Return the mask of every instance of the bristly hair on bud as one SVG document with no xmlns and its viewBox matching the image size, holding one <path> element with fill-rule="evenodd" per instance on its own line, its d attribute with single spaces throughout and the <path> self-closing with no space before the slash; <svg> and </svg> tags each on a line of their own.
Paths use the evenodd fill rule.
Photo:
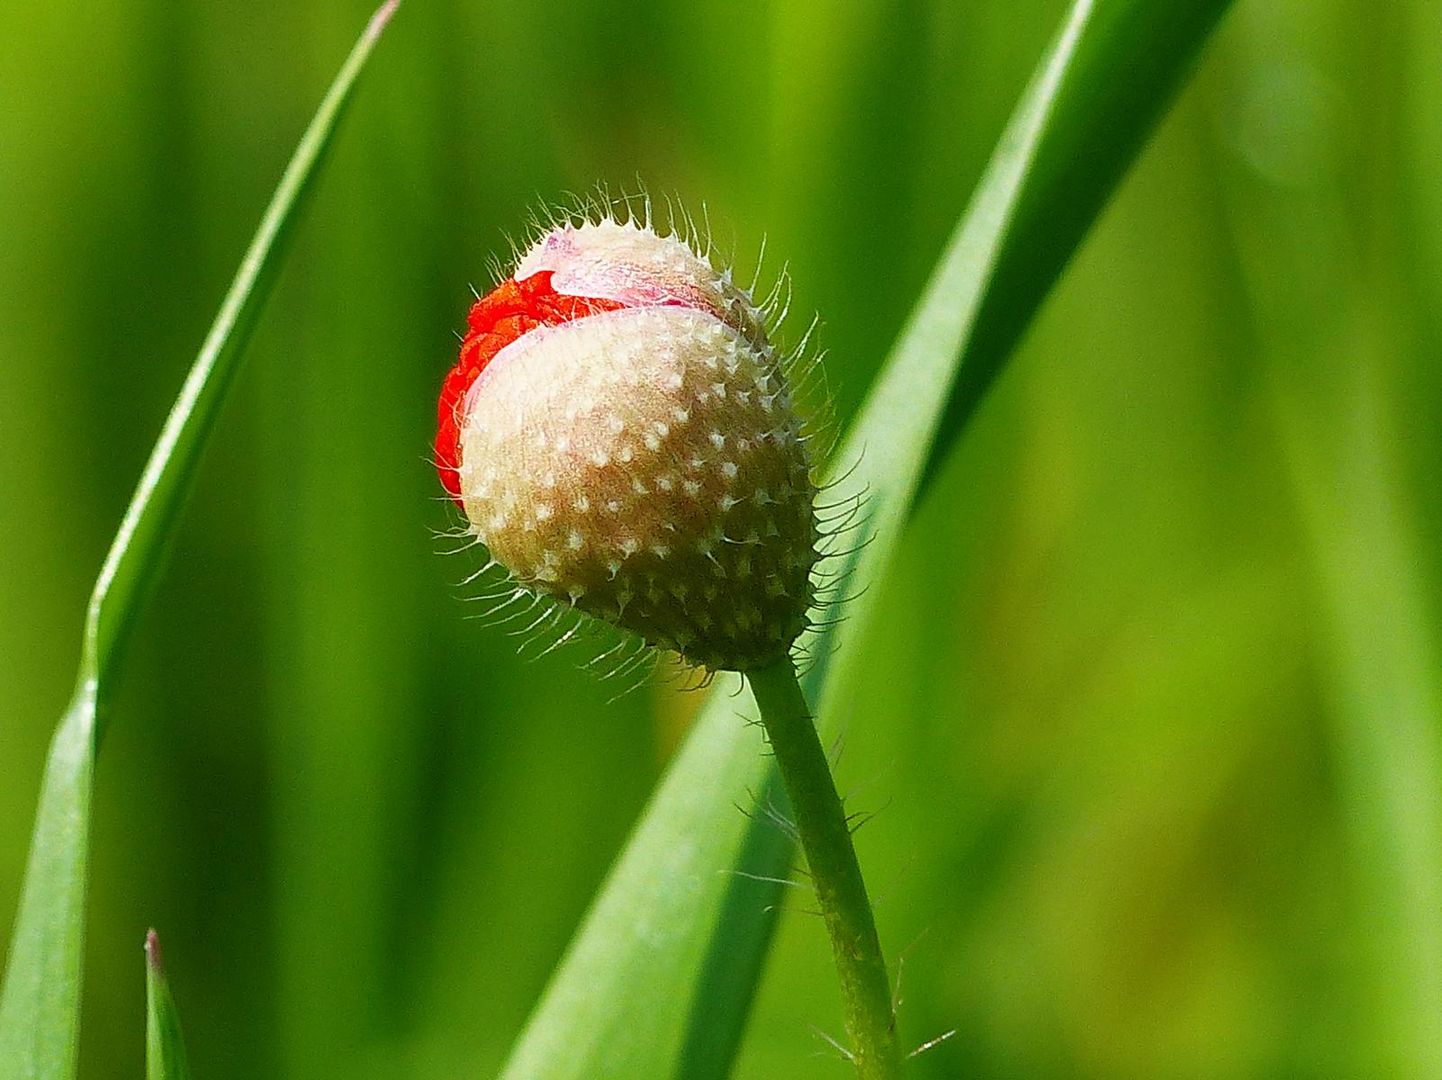
<svg viewBox="0 0 1442 1080">
<path fill-rule="evenodd" d="M 523 631 L 556 635 L 544 652 L 570 639 L 594 616 L 629 633 L 638 659 L 665 649 L 706 672 L 756 670 L 786 656 L 807 626 L 818 594 L 812 576 L 822 535 L 809 434 L 798 413 L 793 378 L 811 332 L 792 353 L 780 353 L 771 340 L 790 300 L 784 275 L 762 301 L 712 262 L 712 245 L 689 216 L 673 214 L 669 230 L 656 230 L 647 196 L 615 200 L 603 195 L 544 221 L 496 286 L 472 305 L 458 361 L 443 382 L 434 457 L 443 487 L 465 518 L 463 533 L 486 547 L 491 559 L 470 581 L 495 568 L 504 576 L 490 597 L 505 620 L 523 620 Z"/>
</svg>

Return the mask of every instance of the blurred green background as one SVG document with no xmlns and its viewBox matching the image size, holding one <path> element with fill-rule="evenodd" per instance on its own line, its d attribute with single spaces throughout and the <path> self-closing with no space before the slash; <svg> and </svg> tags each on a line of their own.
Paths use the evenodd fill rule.
<svg viewBox="0 0 1442 1080">
<path fill-rule="evenodd" d="M 921 509 L 868 640 L 873 675 L 849 716 L 839 784 L 875 817 L 858 838 L 889 953 L 903 957 L 902 1022 L 909 1042 L 958 1031 L 915 1064 L 917 1077 L 1398 1077 L 1442 1049 L 1427 993 L 1442 989 L 1442 673 L 1438 634 L 1442 507 L 1442 3 L 1239 0 L 1183 96 L 1096 229 Z M 498 1067 L 700 698 L 656 686 L 615 701 L 567 655 L 520 663 L 513 639 L 465 618 L 470 556 L 438 556 L 450 517 L 427 459 L 437 391 L 471 295 L 539 199 L 637 179 L 700 207 L 749 271 L 762 234 L 795 276 L 793 336 L 819 311 L 838 417 L 851 415 L 920 288 L 1063 6 L 1058 0 L 809 0 L 776 4 L 407 2 L 370 68 L 264 320 L 122 680 L 99 770 L 81 1069 L 88 1080 L 139 1075 L 143 1041 L 142 934 L 159 927 L 198 1078 L 489 1076 Z M 366 3 L 20 0 L 0 11 L 0 924 L 13 917 L 46 741 L 71 687 L 85 596 L 146 454 L 292 145 L 368 11 Z M 737 1073 L 744 1078 L 847 1075 L 812 1029 L 840 1031 L 829 957 L 818 921 L 797 909 L 786 914 Z"/>
</svg>

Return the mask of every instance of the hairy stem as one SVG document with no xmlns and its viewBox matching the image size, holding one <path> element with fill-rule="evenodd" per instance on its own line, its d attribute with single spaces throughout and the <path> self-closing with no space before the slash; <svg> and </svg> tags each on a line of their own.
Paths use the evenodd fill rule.
<svg viewBox="0 0 1442 1080">
<path fill-rule="evenodd" d="M 846 1029 L 857 1074 L 861 1080 L 892 1080 L 902 1074 L 889 979 L 872 912 L 843 807 L 835 787 L 828 762 L 789 657 L 769 667 L 746 673 L 791 803 L 806 860 L 831 943 L 841 990 Z"/>
</svg>

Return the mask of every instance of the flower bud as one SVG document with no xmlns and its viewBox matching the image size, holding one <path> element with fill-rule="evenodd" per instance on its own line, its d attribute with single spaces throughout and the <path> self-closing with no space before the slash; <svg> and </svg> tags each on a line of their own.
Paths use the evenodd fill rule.
<svg viewBox="0 0 1442 1080">
<path fill-rule="evenodd" d="M 633 222 L 607 220 L 555 227 L 521 257 L 513 276 L 474 304 L 459 359 L 441 391 L 436 458 L 442 481 L 465 515 L 471 529 L 518 584 L 602 618 L 708 669 L 746 671 L 783 657 L 807 623 L 817 530 L 811 469 L 786 377 L 752 297 L 680 240 Z"/>
</svg>

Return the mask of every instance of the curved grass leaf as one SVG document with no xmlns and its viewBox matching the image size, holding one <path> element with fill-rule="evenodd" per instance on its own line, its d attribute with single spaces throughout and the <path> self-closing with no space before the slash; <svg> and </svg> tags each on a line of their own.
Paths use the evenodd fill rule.
<svg viewBox="0 0 1442 1080">
<path fill-rule="evenodd" d="M 156 932 L 152 929 L 148 932 L 145 944 L 146 962 L 147 1019 L 146 1030 L 146 1080 L 189 1080 L 190 1073 L 177 1010 L 170 991 Z"/>
<path fill-rule="evenodd" d="M 156 573 L 197 464 L 262 303 L 277 273 L 286 239 L 356 81 L 398 0 L 390 0 L 376 13 L 339 71 L 296 149 L 155 446 L 99 576 L 87 610 L 80 671 L 75 696 L 58 727 L 48 753 L 33 836 L 0 1003 L 0 1077 L 4 1080 L 63 1080 L 74 1075 L 77 1059 L 85 893 L 93 767 L 100 734 L 99 711 L 119 652 L 147 586 Z"/>
<path fill-rule="evenodd" d="M 859 657 L 853 645 L 908 517 L 927 482 L 1157 120 L 1230 0 L 1075 0 L 1001 139 L 973 200 L 843 447 L 832 500 L 865 497 L 858 532 L 876 539 L 849 555 L 849 592 L 864 594 L 848 608 L 847 632 L 823 629 L 807 643 L 817 657 L 805 687 L 829 727 L 843 709 Z M 738 681 L 727 678 L 716 691 L 671 766 L 516 1046 L 504 1075 L 512 1080 L 651 1076 L 724 1077 L 731 1068 L 771 935 L 792 857 L 791 841 L 773 819 L 781 796 L 748 699 L 737 696 Z"/>
</svg>

